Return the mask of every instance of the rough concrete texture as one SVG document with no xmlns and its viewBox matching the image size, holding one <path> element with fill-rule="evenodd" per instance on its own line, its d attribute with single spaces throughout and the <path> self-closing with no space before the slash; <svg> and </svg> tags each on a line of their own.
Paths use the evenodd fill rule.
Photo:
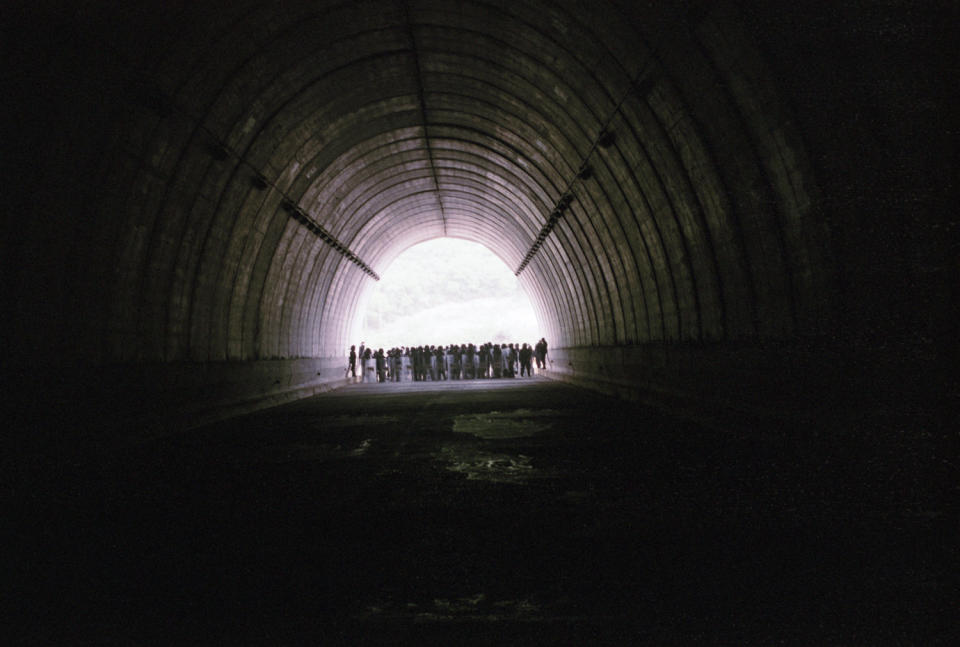
<svg viewBox="0 0 960 647">
<path fill-rule="evenodd" d="M 891 419 L 855 421 L 847 426 L 769 425 L 721 432 L 663 417 L 656 411 L 546 380 L 530 378 L 457 383 L 359 385 L 186 433 L 156 438 L 135 437 L 88 452 L 56 470 L 36 470 L 15 510 L 24 530 L 5 540 L 7 609 L 15 613 L 4 629 L 5 644 L 528 645 L 744 644 L 749 645 L 947 645 L 956 626 L 955 553 L 952 469 L 935 459 L 942 439 L 905 435 Z"/>
</svg>

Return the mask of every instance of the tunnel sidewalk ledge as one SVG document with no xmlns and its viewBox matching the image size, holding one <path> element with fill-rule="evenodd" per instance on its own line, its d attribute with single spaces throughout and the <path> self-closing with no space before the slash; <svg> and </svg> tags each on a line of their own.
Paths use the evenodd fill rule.
<svg viewBox="0 0 960 647">
<path fill-rule="evenodd" d="M 102 367 L 86 377 L 87 387 L 74 386 L 66 399 L 79 407 L 78 421 L 88 426 L 99 426 L 105 435 L 120 435 L 127 439 L 156 437 L 200 427 L 215 422 L 284 404 L 347 386 L 351 381 L 343 376 L 343 361 L 330 358 L 295 358 L 209 364 L 156 364 L 149 367 L 122 366 Z"/>
<path fill-rule="evenodd" d="M 555 369 L 542 371 L 540 375 L 544 378 L 574 386 L 652 408 L 671 417 L 695 423 L 703 427 L 721 430 L 737 427 L 748 427 L 760 422 L 781 419 L 788 414 L 782 410 L 770 408 L 748 407 L 740 403 L 716 400 L 708 401 L 691 394 L 659 389 L 651 385 L 642 385 L 630 380 L 598 375 L 584 376 Z M 811 411 L 799 414 L 805 417 L 815 417 Z"/>
<path fill-rule="evenodd" d="M 352 383 L 348 378 L 321 378 L 309 383 L 267 393 L 223 402 L 211 407 L 200 407 L 179 413 L 175 420 L 178 427 L 189 429 L 200 427 L 211 423 L 260 410 L 271 408 L 345 387 Z"/>
<path fill-rule="evenodd" d="M 876 395 L 883 371 L 871 371 L 862 375 L 853 374 L 848 368 L 852 360 L 836 348 L 807 349 L 785 346 L 762 348 L 728 345 L 702 346 L 697 354 L 667 345 L 645 347 L 577 347 L 552 349 L 547 370 L 540 373 L 545 377 L 651 407 L 669 415 L 716 429 L 748 427 L 757 423 L 798 422 L 836 417 L 841 411 L 852 417 L 883 415 L 881 411 L 907 404 L 903 388 L 898 391 L 899 398 L 880 398 Z"/>
</svg>

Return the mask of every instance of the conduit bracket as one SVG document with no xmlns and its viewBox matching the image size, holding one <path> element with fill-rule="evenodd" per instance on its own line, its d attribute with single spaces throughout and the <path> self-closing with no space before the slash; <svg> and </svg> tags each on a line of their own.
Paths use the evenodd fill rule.
<svg viewBox="0 0 960 647">
<path fill-rule="evenodd" d="M 290 216 L 342 256 L 350 262 L 358 266 L 362 271 L 376 280 L 380 280 L 379 275 L 360 259 L 345 245 L 338 239 L 299 207 L 294 205 L 288 212 Z M 286 209 L 285 204 L 289 201 L 285 199 L 281 206 Z"/>
</svg>

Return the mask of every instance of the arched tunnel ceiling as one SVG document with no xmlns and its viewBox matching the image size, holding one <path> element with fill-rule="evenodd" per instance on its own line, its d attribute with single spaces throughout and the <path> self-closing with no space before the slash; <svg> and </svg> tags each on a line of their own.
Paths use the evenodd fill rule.
<svg viewBox="0 0 960 647">
<path fill-rule="evenodd" d="M 119 30 L 104 49 L 117 77 L 92 81 L 112 104 L 110 145 L 103 154 L 100 208 L 103 245 L 87 259 L 111 285 L 96 331 L 99 360 L 212 360 L 335 356 L 343 352 L 363 290 L 403 249 L 434 237 L 451 236 L 483 243 L 517 271 L 553 344 L 574 347 L 670 340 L 777 338 L 814 331 L 824 308 L 823 233 L 808 217 L 816 198 L 803 147 L 738 12 L 709 4 L 695 12 L 688 5 L 606 2 L 369 0 L 344 2 L 316 1 L 187 3 L 175 11 L 132 13 L 130 30 Z"/>
</svg>

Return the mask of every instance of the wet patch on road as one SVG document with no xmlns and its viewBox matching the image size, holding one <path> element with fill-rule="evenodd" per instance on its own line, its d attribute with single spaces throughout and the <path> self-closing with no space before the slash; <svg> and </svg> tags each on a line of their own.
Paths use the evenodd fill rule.
<svg viewBox="0 0 960 647">
<path fill-rule="evenodd" d="M 372 443 L 372 439 L 365 439 L 358 447 L 350 452 L 352 456 L 360 456 L 366 453 L 369 449 Z"/>
<path fill-rule="evenodd" d="M 562 413 L 552 410 L 541 410 L 519 409 L 511 412 L 504 412 L 494 411 L 484 414 L 455 416 L 453 423 L 453 432 L 458 433 L 465 433 L 486 439 L 501 439 L 529 437 L 550 429 L 554 425 L 543 418 L 557 417 Z"/>
<path fill-rule="evenodd" d="M 526 455 L 489 452 L 475 447 L 460 445 L 447 445 L 442 448 L 440 453 L 435 455 L 440 460 L 447 463 L 446 470 L 464 474 L 468 480 L 479 480 L 503 483 L 524 483 L 535 479 L 556 478 L 554 471 L 538 468 L 531 464 L 532 458 Z"/>
</svg>

